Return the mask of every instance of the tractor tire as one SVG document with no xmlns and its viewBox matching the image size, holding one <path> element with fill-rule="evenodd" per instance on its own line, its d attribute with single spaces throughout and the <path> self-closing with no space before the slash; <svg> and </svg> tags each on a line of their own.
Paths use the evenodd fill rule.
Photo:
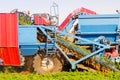
<svg viewBox="0 0 120 80">
<path fill-rule="evenodd" d="M 58 72 L 62 71 L 62 69 L 63 67 L 61 62 L 59 58 L 57 58 L 59 57 L 55 55 L 57 54 L 49 55 L 36 54 L 34 57 L 33 64 L 34 71 L 39 74 L 49 73 L 54 72 Z"/>
</svg>

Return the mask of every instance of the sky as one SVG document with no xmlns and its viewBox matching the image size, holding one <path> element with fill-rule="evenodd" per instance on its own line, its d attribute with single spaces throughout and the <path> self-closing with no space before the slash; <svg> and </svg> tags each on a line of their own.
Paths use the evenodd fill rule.
<svg viewBox="0 0 120 80">
<path fill-rule="evenodd" d="M 94 11 L 98 13 L 99 14 L 116 14 L 116 10 L 120 10 L 120 0 L 0 0 L 0 12 L 3 13 L 9 12 L 14 9 L 18 9 L 20 11 L 24 11 L 24 12 L 29 10 L 31 14 L 36 13 L 50 13 L 50 6 L 52 6 L 52 4 L 54 1 L 57 5 L 58 4 L 59 9 L 59 13 L 60 23 L 66 18 L 69 13 L 76 9 L 81 7 L 85 7 L 86 8 Z"/>
</svg>

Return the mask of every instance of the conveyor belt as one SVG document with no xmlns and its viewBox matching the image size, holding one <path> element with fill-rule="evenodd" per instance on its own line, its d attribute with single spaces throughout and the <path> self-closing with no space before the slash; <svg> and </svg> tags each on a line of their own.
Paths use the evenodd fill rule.
<svg viewBox="0 0 120 80">
<path fill-rule="evenodd" d="M 115 65 L 115 63 L 113 63 L 108 59 L 104 57 L 100 56 L 102 57 L 94 56 L 90 58 L 82 62 L 81 61 L 82 65 L 86 65 L 87 67 L 89 66 L 91 68 L 101 71 L 105 72 L 108 71 L 120 71 L 120 67 L 117 67 L 120 65 Z M 85 56 L 91 53 L 90 52 L 90 51 L 85 48 L 83 48 L 74 44 L 75 43 L 72 43 L 61 37 L 57 36 L 57 43 L 60 47 L 66 54 L 66 55 L 72 50 L 73 59 L 80 59 L 80 58 Z M 86 69 L 90 70 L 88 68 Z"/>
</svg>

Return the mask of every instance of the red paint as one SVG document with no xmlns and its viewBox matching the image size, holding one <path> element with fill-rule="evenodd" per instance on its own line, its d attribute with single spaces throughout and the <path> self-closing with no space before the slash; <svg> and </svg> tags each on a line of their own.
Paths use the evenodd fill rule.
<svg viewBox="0 0 120 80">
<path fill-rule="evenodd" d="M 70 13 L 67 17 L 62 23 L 59 27 L 58 25 L 58 30 L 60 30 L 64 29 L 64 28 L 68 23 L 71 18 L 76 14 L 81 13 L 79 12 L 84 12 L 88 14 L 96 14 L 96 12 L 90 10 L 82 7 L 83 8 L 79 8 Z"/>
<path fill-rule="evenodd" d="M 118 51 L 116 49 L 112 49 L 110 50 L 105 52 L 104 56 L 105 56 L 118 57 L 119 56 Z"/>
<path fill-rule="evenodd" d="M 20 58 L 18 46 L 18 29 L 17 24 L 18 26 L 17 18 L 17 14 L 13 13 L 0 13 L 0 57 L 3 61 L 3 65 L 8 65 L 19 66 L 20 64 Z"/>
<path fill-rule="evenodd" d="M 48 26 L 50 25 L 50 20 L 49 22 L 46 18 L 39 16 L 34 16 L 34 24 L 37 25 L 41 25 L 39 24 L 43 25 Z"/>
<path fill-rule="evenodd" d="M 6 47 L 4 48 L 0 48 L 0 57 L 3 61 L 3 65 L 7 65 L 16 66 L 20 66 L 20 56 L 19 58 L 20 54 L 19 56 L 18 52 L 19 54 L 18 49 L 17 47 Z"/>
<path fill-rule="evenodd" d="M 97 13 L 93 11 L 85 8 L 83 6 L 80 10 L 80 12 L 84 12 L 88 14 L 95 14 Z"/>
</svg>

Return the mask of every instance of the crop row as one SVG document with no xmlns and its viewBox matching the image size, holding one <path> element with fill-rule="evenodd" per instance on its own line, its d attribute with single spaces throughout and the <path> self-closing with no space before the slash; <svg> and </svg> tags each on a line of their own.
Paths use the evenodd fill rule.
<svg viewBox="0 0 120 80">
<path fill-rule="evenodd" d="M 41 75 L 36 74 L 32 73 L 33 74 L 27 73 L 28 74 L 18 73 L 0 73 L 0 80 L 120 80 L 120 72 L 110 72 L 106 73 L 96 72 L 92 73 L 94 72 L 88 72 L 84 71 L 86 72 L 64 72 L 52 73 Z"/>
</svg>

